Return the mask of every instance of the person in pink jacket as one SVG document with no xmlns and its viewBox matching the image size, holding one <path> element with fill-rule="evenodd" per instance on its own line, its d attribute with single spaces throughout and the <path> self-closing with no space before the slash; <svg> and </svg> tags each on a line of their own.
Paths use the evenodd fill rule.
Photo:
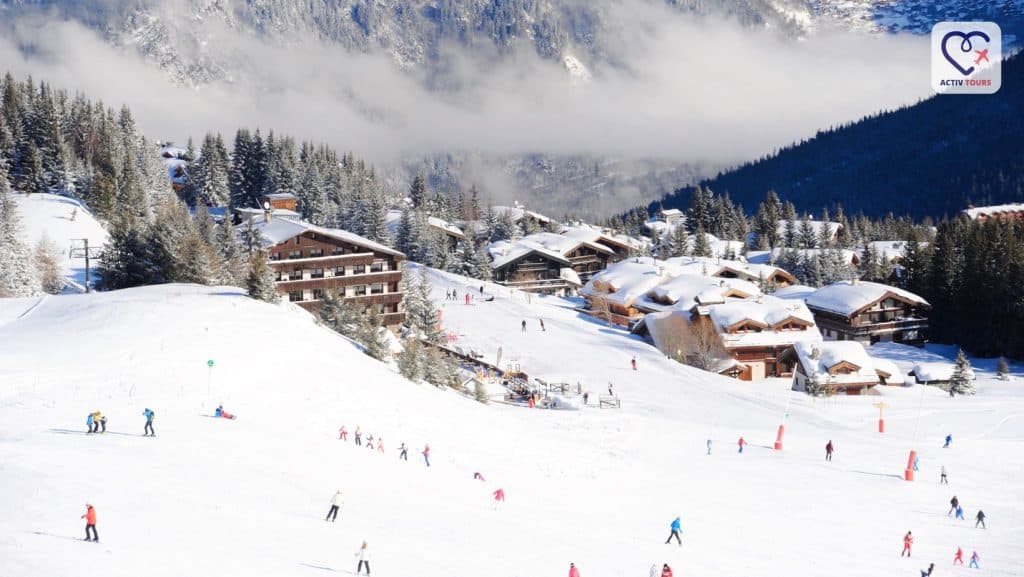
<svg viewBox="0 0 1024 577">
<path fill-rule="evenodd" d="M 574 563 L 570 563 L 569 577 L 580 577 L 580 574 Z"/>
</svg>

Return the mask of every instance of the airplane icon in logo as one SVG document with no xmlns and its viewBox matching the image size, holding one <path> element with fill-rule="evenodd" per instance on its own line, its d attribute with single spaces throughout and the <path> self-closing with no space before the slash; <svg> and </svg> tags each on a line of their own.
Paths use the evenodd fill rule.
<svg viewBox="0 0 1024 577">
<path fill-rule="evenodd" d="M 983 50 L 975 50 L 974 52 L 978 55 L 974 62 L 975 65 L 980 65 L 982 61 L 989 62 L 988 53 L 988 48 Z"/>
</svg>

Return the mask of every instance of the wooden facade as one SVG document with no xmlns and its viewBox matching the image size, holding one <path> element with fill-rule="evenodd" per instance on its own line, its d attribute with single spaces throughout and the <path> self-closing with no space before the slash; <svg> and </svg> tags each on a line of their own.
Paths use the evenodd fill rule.
<svg viewBox="0 0 1024 577">
<path fill-rule="evenodd" d="M 369 245 L 362 245 L 350 239 L 312 230 L 306 231 L 265 248 L 274 273 L 277 290 L 283 297 L 312 312 L 318 308 L 326 291 L 336 291 L 348 303 L 358 306 L 377 306 L 385 326 L 398 326 L 404 319 L 402 296 L 399 287 L 402 274 L 400 266 L 404 257 L 394 252 L 381 250 Z"/>
<path fill-rule="evenodd" d="M 911 302 L 894 293 L 887 293 L 884 297 L 865 306 L 848 316 L 815 308 L 812 304 L 808 304 L 825 339 L 830 340 L 849 340 L 861 342 L 867 346 L 879 342 L 893 342 L 917 345 L 924 343 L 927 337 L 928 321 L 926 315 L 927 307 L 919 303 Z"/>
<path fill-rule="evenodd" d="M 609 263 L 619 260 L 614 253 L 610 254 L 600 250 L 593 246 L 587 243 L 582 243 L 563 255 L 569 262 L 572 268 L 578 275 L 582 283 L 586 283 L 593 275 L 606 269 Z"/>
<path fill-rule="evenodd" d="M 269 204 L 272 209 L 277 210 L 297 211 L 297 199 L 296 195 L 289 193 L 276 193 L 264 195 L 263 200 L 266 204 Z"/>
<path fill-rule="evenodd" d="M 572 266 L 569 260 L 557 259 L 540 251 L 529 251 L 515 259 L 494 269 L 493 274 L 493 282 L 525 291 L 547 294 L 556 294 L 563 295 L 574 287 L 565 279 L 561 277 L 561 269 Z"/>
</svg>

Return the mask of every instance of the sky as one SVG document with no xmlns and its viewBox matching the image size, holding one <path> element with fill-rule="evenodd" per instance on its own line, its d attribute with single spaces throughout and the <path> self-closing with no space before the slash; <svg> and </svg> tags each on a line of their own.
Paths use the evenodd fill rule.
<svg viewBox="0 0 1024 577">
<path fill-rule="evenodd" d="M 230 73 L 230 80 L 193 87 L 173 85 L 155 65 L 142 59 L 134 49 L 115 47 L 81 24 L 52 18 L 21 22 L 0 37 L 0 63 L 19 76 L 28 75 L 118 106 L 127 102 L 149 138 L 180 141 L 215 130 L 230 134 L 239 126 L 259 127 L 332 144 L 377 162 L 437 152 L 468 151 L 501 155 L 526 153 L 585 154 L 729 164 L 755 158 L 830 126 L 924 98 L 929 92 L 927 38 L 907 36 L 873 36 L 822 30 L 800 40 L 783 38 L 773 30 L 742 27 L 729 20 L 696 20 L 652 3 L 611 4 L 605 41 L 612 65 L 579 57 L 590 73 L 589 81 L 571 77 L 561 63 L 540 59 L 528 46 L 501 60 L 455 47 L 445 49 L 448 90 L 430 90 L 421 70 L 399 68 L 386 53 L 353 53 L 309 39 L 293 38 L 285 44 L 260 40 L 236 27 L 230 30 L 212 18 L 193 25 L 202 42 L 184 40 L 175 46 L 185 56 L 214 54 Z"/>
</svg>

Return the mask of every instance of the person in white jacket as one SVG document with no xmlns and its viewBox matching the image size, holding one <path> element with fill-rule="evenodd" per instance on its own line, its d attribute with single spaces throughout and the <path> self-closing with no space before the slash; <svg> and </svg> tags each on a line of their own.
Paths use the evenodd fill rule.
<svg viewBox="0 0 1024 577">
<path fill-rule="evenodd" d="M 369 566 L 370 555 L 368 549 L 368 545 L 366 541 L 363 541 L 361 548 L 357 551 L 356 556 L 358 559 L 357 572 L 357 576 L 365 565 L 366 570 L 366 575 L 370 576 L 370 564 Z"/>
<path fill-rule="evenodd" d="M 335 522 L 340 508 L 343 504 L 343 496 L 342 492 L 339 488 L 330 501 L 331 507 L 325 519 L 325 521 L 329 520 Z"/>
<path fill-rule="evenodd" d="M 661 573 L 659 569 L 657 568 L 656 564 L 652 564 L 649 571 L 649 577 L 660 577 Z"/>
</svg>

